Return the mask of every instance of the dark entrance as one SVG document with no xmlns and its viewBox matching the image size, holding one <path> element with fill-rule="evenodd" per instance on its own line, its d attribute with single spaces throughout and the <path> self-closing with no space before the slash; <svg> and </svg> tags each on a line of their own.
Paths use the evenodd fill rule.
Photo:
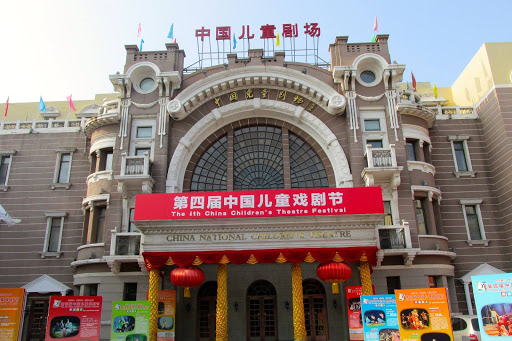
<svg viewBox="0 0 512 341">
<path fill-rule="evenodd" d="M 202 285 L 199 291 L 197 301 L 198 299 L 197 322 L 198 329 L 196 333 L 198 341 L 215 341 L 216 333 L 216 315 L 217 293 L 217 282 L 211 281 Z"/>
<path fill-rule="evenodd" d="M 276 299 L 276 292 L 275 288 L 270 282 L 263 280 L 257 280 L 250 285 L 247 291 L 247 339 L 250 341 L 273 341 L 278 340 L 277 320 Z"/>
<path fill-rule="evenodd" d="M 29 315 L 27 335 L 27 340 L 32 341 L 41 341 L 45 340 L 47 318 L 48 314 L 49 302 L 49 298 L 35 298 L 33 299 L 29 298 L 27 302 L 29 306 Z"/>
<path fill-rule="evenodd" d="M 303 281 L 303 297 L 305 316 L 305 322 L 308 340 L 314 341 L 327 340 L 328 338 L 328 326 L 325 289 L 322 283 L 314 279 L 307 279 Z"/>
</svg>

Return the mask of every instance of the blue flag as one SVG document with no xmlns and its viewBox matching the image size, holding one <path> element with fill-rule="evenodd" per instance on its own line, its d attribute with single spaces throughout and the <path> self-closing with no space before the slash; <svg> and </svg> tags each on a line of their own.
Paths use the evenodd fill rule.
<svg viewBox="0 0 512 341">
<path fill-rule="evenodd" d="M 233 36 L 233 49 L 236 49 L 237 42 L 234 34 Z"/>
<path fill-rule="evenodd" d="M 173 39 L 173 24 L 172 24 L 169 32 L 167 37 L 171 39 Z"/>
<path fill-rule="evenodd" d="M 47 113 L 47 110 L 42 98 L 42 96 L 40 97 L 39 110 L 40 112 Z"/>
<path fill-rule="evenodd" d="M 140 47 L 139 51 L 142 51 L 142 47 L 144 42 L 143 38 L 142 40 L 141 38 Z"/>
</svg>

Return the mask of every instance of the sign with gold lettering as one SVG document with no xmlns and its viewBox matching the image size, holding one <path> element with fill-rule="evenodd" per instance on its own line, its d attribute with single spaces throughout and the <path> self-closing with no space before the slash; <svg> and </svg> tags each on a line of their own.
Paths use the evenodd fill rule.
<svg viewBox="0 0 512 341">
<path fill-rule="evenodd" d="M 225 218 L 276 217 L 363 214 L 384 214 L 381 187 L 362 187 L 360 188 L 331 188 L 287 190 L 267 190 L 216 192 L 177 193 L 153 194 L 137 194 L 136 199 L 134 220 L 160 220 L 183 219 Z"/>
</svg>

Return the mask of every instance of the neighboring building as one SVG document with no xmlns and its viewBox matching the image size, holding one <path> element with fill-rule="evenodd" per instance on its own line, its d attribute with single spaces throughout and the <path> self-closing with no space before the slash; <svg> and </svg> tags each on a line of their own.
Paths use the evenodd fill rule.
<svg viewBox="0 0 512 341">
<path fill-rule="evenodd" d="M 374 285 L 377 293 L 393 293 L 396 288 L 447 287 L 453 313 L 474 313 L 470 285 L 470 275 L 512 271 L 510 256 L 512 168 L 512 107 L 511 60 L 503 57 L 512 53 L 512 43 L 485 43 L 451 88 L 439 88 L 437 97 L 429 83 L 418 83 L 417 92 L 400 82 L 406 66 L 391 61 L 386 35 L 378 35 L 376 43 L 348 43 L 348 37 L 338 37 L 330 47 L 330 68 L 288 60 L 282 51 L 268 57 L 263 50 L 250 50 L 246 59 L 229 54 L 226 63 L 189 73 L 184 72 L 184 51 L 169 43 L 164 51 L 140 52 L 136 46 L 128 44 L 124 72 L 109 76 L 117 94 L 100 95 L 93 101 L 77 101 L 78 114 L 71 113 L 65 102 L 47 103 L 48 113 L 37 113 L 35 103 L 10 104 L 8 118 L 0 125 L 0 203 L 9 214 L 23 221 L 11 227 L 0 224 L 0 287 L 26 287 L 28 294 L 23 340 L 41 340 L 50 295 L 103 295 L 102 339 L 109 339 L 112 302 L 116 300 L 145 300 L 151 272 L 145 266 L 158 266 L 163 273 L 160 289 L 175 288 L 168 277 L 175 264 L 197 264 L 206 275 L 203 285 L 191 289 L 192 298 L 184 298 L 178 287 L 177 318 L 177 341 L 213 340 L 220 327 L 233 340 L 292 340 L 298 329 L 293 312 L 298 293 L 291 287 L 302 279 L 306 330 L 309 340 L 348 340 L 347 304 L 344 293 L 345 285 Z M 381 186 L 384 214 L 337 215 L 257 218 L 253 217 L 174 220 L 134 220 L 135 194 L 187 192 L 363 187 Z M 345 259 L 353 274 L 336 295 L 316 276 L 317 258 L 337 262 Z M 300 266 L 287 264 L 300 255 L 304 261 Z M 228 315 L 216 321 L 216 301 L 220 312 Z M 227 274 L 227 297 L 216 297 L 224 289 Z M 226 239 L 218 237 L 224 232 L 240 236 Z M 208 241 L 187 237 L 202 234 Z"/>
</svg>

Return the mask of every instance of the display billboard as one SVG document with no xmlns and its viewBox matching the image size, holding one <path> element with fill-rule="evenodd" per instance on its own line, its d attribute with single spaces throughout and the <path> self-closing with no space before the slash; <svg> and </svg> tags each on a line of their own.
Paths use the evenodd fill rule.
<svg viewBox="0 0 512 341">
<path fill-rule="evenodd" d="M 394 293 L 387 295 L 365 295 L 361 296 L 361 309 L 365 341 L 400 341 L 400 335 L 396 301 Z"/>
<path fill-rule="evenodd" d="M 114 301 L 113 303 L 111 331 L 111 341 L 149 341 L 150 301 Z"/>
<path fill-rule="evenodd" d="M 13 341 L 21 340 L 21 333 L 22 319 L 25 303 L 25 289 L 21 288 L 0 288 L 0 340 Z"/>
</svg>

